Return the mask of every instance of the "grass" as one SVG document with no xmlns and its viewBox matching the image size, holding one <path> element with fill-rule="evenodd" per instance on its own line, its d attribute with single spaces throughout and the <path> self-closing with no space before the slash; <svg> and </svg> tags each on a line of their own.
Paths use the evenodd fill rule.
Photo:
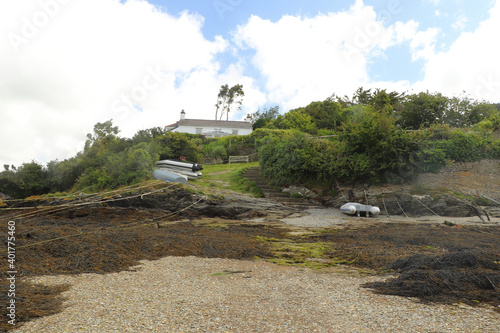
<svg viewBox="0 0 500 333">
<path fill-rule="evenodd" d="M 254 162 L 250 163 L 243 163 L 221 164 L 209 165 L 205 166 L 202 172 L 203 176 L 199 179 L 191 182 L 195 185 L 210 189 L 226 189 L 241 193 L 249 193 L 257 197 L 263 197 L 262 191 L 256 187 L 254 183 L 243 177 L 243 173 L 249 168 L 259 166 L 259 162 Z"/>
</svg>

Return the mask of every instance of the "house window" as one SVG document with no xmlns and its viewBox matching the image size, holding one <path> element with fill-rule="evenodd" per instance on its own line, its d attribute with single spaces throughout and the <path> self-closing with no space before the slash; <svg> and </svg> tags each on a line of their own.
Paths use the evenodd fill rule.
<svg viewBox="0 0 500 333">
<path fill-rule="evenodd" d="M 232 135 L 238 135 L 238 130 L 237 129 L 233 129 L 232 131 Z"/>
<path fill-rule="evenodd" d="M 196 128 L 196 134 L 202 134 L 202 132 L 203 128 Z"/>
</svg>

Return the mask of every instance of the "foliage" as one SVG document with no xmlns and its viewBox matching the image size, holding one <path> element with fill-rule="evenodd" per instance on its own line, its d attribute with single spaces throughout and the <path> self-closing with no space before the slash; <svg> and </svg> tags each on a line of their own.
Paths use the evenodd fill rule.
<svg viewBox="0 0 500 333">
<path fill-rule="evenodd" d="M 395 120 L 387 113 L 381 113 L 369 106 L 356 106 L 350 108 L 352 115 L 349 120 L 344 123 L 343 130 L 339 135 L 338 140 L 345 142 L 345 150 L 343 153 L 356 159 L 349 161 L 350 179 L 364 179 L 379 182 L 384 180 L 382 176 L 385 172 L 401 169 L 405 161 L 414 147 L 412 140 L 408 134 L 395 125 Z"/>
<path fill-rule="evenodd" d="M 262 112 L 259 110 L 251 115 L 252 126 L 253 130 L 266 126 L 272 121 L 279 115 L 279 106 L 275 106 L 275 107 L 268 108 L 264 108 Z"/>
<path fill-rule="evenodd" d="M 490 132 L 500 131 L 500 112 L 497 112 L 492 114 L 488 117 L 482 120 L 475 125 L 474 128 L 481 131 Z"/>
<path fill-rule="evenodd" d="M 338 103 L 331 100 L 326 100 L 322 102 L 315 102 L 311 103 L 303 109 L 304 113 L 309 115 L 312 119 L 318 129 L 334 129 L 338 128 L 344 120 L 342 108 L 341 104 Z"/>
<path fill-rule="evenodd" d="M 10 195 L 15 198 L 22 198 L 34 195 L 39 195 L 45 193 L 49 190 L 49 184 L 47 178 L 47 174 L 42 165 L 41 165 L 34 161 L 28 163 L 24 163 L 15 171 L 7 171 L 2 172 L 2 176 L 0 179 L 0 192 Z"/>
<path fill-rule="evenodd" d="M 283 115 L 278 115 L 275 120 L 271 121 L 268 128 L 279 129 L 287 129 L 296 130 L 304 132 L 315 133 L 316 127 L 313 118 L 302 109 L 294 109 Z"/>
<path fill-rule="evenodd" d="M 17 167 L 6 165 L 0 175 L 0 192 L 19 198 L 51 192 L 63 192 L 91 187 L 95 189 L 113 188 L 147 179 L 156 160 L 186 158 L 188 162 L 217 161 L 221 163 L 229 156 L 258 154 L 262 170 L 270 179 L 279 184 L 306 182 L 330 183 L 335 180 L 374 182 L 404 182 L 420 172 L 435 172 L 452 161 L 475 161 L 485 158 L 500 159 L 500 111 L 493 105 L 463 97 L 449 98 L 438 93 L 424 92 L 408 95 L 378 89 L 374 90 L 360 88 L 350 97 L 333 95 L 326 99 L 280 114 L 278 106 L 258 111 L 252 115 L 253 133 L 245 136 L 230 136 L 219 138 L 204 138 L 198 135 L 169 132 L 159 127 L 139 131 L 130 139 L 120 137 L 118 128 L 111 120 L 95 125 L 92 133 L 88 133 L 84 149 L 75 156 L 63 161 L 51 161 L 45 166 L 33 161 Z M 224 85 L 219 93 L 216 112 L 228 112 L 235 104 L 240 105 L 243 92 L 241 84 L 231 87 Z M 317 138 L 318 134 L 329 138 Z"/>
<path fill-rule="evenodd" d="M 219 142 L 215 141 L 208 144 L 203 147 L 205 158 L 205 160 L 210 160 L 218 158 L 221 158 L 222 160 L 227 159 L 228 154 L 226 150 L 223 145 L 222 146 Z"/>
<path fill-rule="evenodd" d="M 289 131 L 285 133 L 277 133 L 281 136 L 268 136 L 257 141 L 256 146 L 258 151 L 260 167 L 265 176 L 272 180 L 272 182 L 278 185 L 307 182 L 312 178 L 316 178 L 321 181 L 328 181 L 332 179 L 331 177 L 332 172 L 336 172 L 341 164 L 338 158 L 343 146 L 337 143 L 325 140 L 318 140 L 298 131 Z"/>
<path fill-rule="evenodd" d="M 85 149 L 89 147 L 95 143 L 100 141 L 106 138 L 116 138 L 116 136 L 119 132 L 118 127 L 112 127 L 112 119 L 102 123 L 97 123 L 94 127 L 94 132 L 92 135 L 91 133 L 87 134 L 87 141 L 85 145 Z"/>
<path fill-rule="evenodd" d="M 155 127 L 150 129 L 140 130 L 132 137 L 132 142 L 133 144 L 137 144 L 143 142 L 149 143 L 151 141 L 157 138 L 166 135 L 168 132 L 163 128 L 159 127 Z"/>
<path fill-rule="evenodd" d="M 233 135 L 217 138 L 204 139 L 203 150 L 203 159 L 204 163 L 209 163 L 215 159 L 227 160 L 229 156 L 249 155 L 255 153 L 254 143 L 255 145 L 255 138 L 251 135 Z"/>
<path fill-rule="evenodd" d="M 197 145 L 195 139 L 199 136 L 184 133 L 172 132 L 167 132 L 169 133 L 154 138 L 149 145 L 154 153 L 158 155 L 158 159 L 162 160 L 165 159 L 177 159 L 181 156 L 183 156 L 189 161 L 195 163 L 201 162 L 202 156 L 202 151 L 201 147 Z"/>
<path fill-rule="evenodd" d="M 420 172 L 435 172 L 451 161 L 474 161 L 484 158 L 500 158 L 499 150 L 500 140 L 496 140 L 486 133 L 476 133 L 453 129 L 446 125 L 435 125 L 424 131 L 408 132 L 396 125 L 396 119 L 385 108 L 377 109 L 370 105 L 356 105 L 345 108 L 342 113 L 345 119 L 334 135 L 327 140 L 319 139 L 298 131 L 273 131 L 261 129 L 255 135 L 261 169 L 268 178 L 278 185 L 297 183 L 307 183 L 312 179 L 322 182 L 332 182 L 335 178 L 345 181 L 388 182 L 403 182 L 412 178 Z"/>
<path fill-rule="evenodd" d="M 0 173 L 0 191 L 13 197 L 20 198 L 52 192 L 62 192 L 72 190 L 81 190 L 89 188 L 94 190 L 112 188 L 136 183 L 149 178 L 155 161 L 162 159 L 177 159 L 183 156 L 190 162 L 197 163 L 201 161 L 201 155 L 200 139 L 194 135 L 166 132 L 160 128 L 139 131 L 132 139 L 118 138 L 119 129 L 110 121 L 95 124 L 93 133 L 88 134 L 84 150 L 72 158 L 62 161 L 50 161 L 45 167 L 35 162 L 26 163 L 19 167 L 10 169 L 4 167 L 5 171 Z"/>
<path fill-rule="evenodd" d="M 376 89 L 373 93 L 371 89 L 365 89 L 362 86 L 355 91 L 351 99 L 347 96 L 339 97 L 334 94 L 326 100 L 332 101 L 336 101 L 342 108 L 346 108 L 357 105 L 362 106 L 371 106 L 375 111 L 389 113 L 399 110 L 404 99 L 405 94 L 396 92 L 388 92 L 384 89 Z"/>
<path fill-rule="evenodd" d="M 448 102 L 447 98 L 439 93 L 432 94 L 422 92 L 420 93 L 411 95 L 407 97 L 399 115 L 398 123 L 404 128 L 416 130 L 422 127 L 430 127 L 430 125 L 440 122 L 444 117 Z"/>
</svg>

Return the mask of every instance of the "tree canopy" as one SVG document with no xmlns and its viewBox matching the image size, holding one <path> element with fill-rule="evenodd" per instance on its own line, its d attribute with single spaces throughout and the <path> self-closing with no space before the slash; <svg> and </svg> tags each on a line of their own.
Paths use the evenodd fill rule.
<svg viewBox="0 0 500 333">
<path fill-rule="evenodd" d="M 232 110 L 233 105 L 237 104 L 237 109 L 240 109 L 242 104 L 244 93 L 242 84 L 237 84 L 229 88 L 228 84 L 226 84 L 221 86 L 217 99 L 217 102 L 215 106 L 216 110 L 215 116 L 215 120 L 218 120 L 218 113 L 219 115 L 219 120 L 221 120 L 225 112 L 227 121 L 229 117 L 229 114 Z"/>
</svg>

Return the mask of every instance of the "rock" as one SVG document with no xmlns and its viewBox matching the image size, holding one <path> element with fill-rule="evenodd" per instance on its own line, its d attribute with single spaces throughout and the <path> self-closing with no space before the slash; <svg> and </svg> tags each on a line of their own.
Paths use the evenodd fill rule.
<svg viewBox="0 0 500 333">
<path fill-rule="evenodd" d="M 185 217 L 213 217 L 237 219 L 243 219 L 251 217 L 260 217 L 267 216 L 271 214 L 285 216 L 292 214 L 298 210 L 291 207 L 286 207 L 277 203 L 268 200 L 234 193 L 226 192 L 222 195 L 216 196 L 206 196 L 194 195 L 185 189 L 181 188 L 165 193 L 157 193 L 153 195 L 145 196 L 144 198 L 138 197 L 109 203 L 110 206 L 129 207 L 167 210 L 173 212 L 181 212 L 178 216 Z"/>
<path fill-rule="evenodd" d="M 293 185 L 286 187 L 282 188 L 282 192 L 291 193 L 289 194 L 297 193 L 301 195 L 303 197 L 314 198 L 318 196 L 314 193 L 314 192 L 307 188 L 303 186 L 300 186 Z"/>
</svg>

